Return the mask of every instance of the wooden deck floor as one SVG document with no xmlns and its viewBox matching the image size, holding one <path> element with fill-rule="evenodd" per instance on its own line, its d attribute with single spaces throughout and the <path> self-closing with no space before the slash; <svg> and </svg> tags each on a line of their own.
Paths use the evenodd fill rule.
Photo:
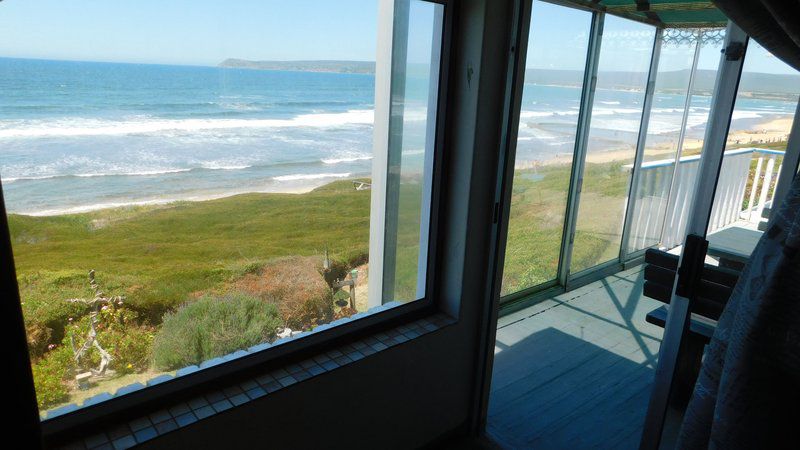
<svg viewBox="0 0 800 450">
<path fill-rule="evenodd" d="M 645 322 L 645 315 L 661 303 L 641 296 L 642 266 L 620 273 L 501 318 L 498 327 L 487 430 L 488 436 L 505 448 L 569 449 L 592 448 L 635 449 L 638 445 L 651 386 L 662 329 Z"/>
</svg>

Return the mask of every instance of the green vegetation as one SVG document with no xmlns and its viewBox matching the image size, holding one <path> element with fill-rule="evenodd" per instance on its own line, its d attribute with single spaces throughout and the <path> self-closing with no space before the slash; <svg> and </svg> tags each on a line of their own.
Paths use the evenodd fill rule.
<svg viewBox="0 0 800 450">
<path fill-rule="evenodd" d="M 559 261 L 571 167 L 568 163 L 534 169 L 516 170 L 514 179 L 502 290 L 505 295 L 555 279 Z M 573 271 L 610 260 L 619 252 L 620 219 L 629 181 L 627 172 L 623 170 L 620 162 L 599 164 L 587 164 L 572 258 Z"/>
<path fill-rule="evenodd" d="M 181 367 L 273 339 L 278 328 L 307 329 L 356 312 L 348 308 L 335 312 L 331 283 L 368 262 L 370 191 L 355 191 L 351 181 L 338 181 L 304 194 L 247 194 L 201 202 L 181 202 L 159 206 L 117 208 L 88 213 L 47 217 L 9 215 L 9 221 L 18 279 L 40 405 L 42 410 L 81 396 L 75 390 L 74 375 L 97 365 L 100 358 L 93 349 L 79 365 L 72 358 L 72 339 L 80 347 L 89 330 L 89 306 L 65 301 L 71 298 L 93 298 L 93 293 L 86 283 L 87 272 L 94 268 L 104 291 L 124 296 L 125 303 L 102 311 L 97 340 L 112 356 L 112 377 Z M 400 301 L 415 299 L 420 218 L 421 184 L 412 180 L 401 187 L 395 293 Z M 327 251 L 331 259 L 331 272 L 322 274 L 323 255 Z"/>
<path fill-rule="evenodd" d="M 88 328 L 90 307 L 65 301 L 70 298 L 93 298 L 85 274 L 94 268 L 103 290 L 126 297 L 115 318 L 105 318 L 97 339 L 114 357 L 109 367 L 118 375 L 148 371 L 153 361 L 152 346 L 164 315 L 206 296 L 225 297 L 241 290 L 263 303 L 265 308 L 277 308 L 280 320 L 270 322 L 271 332 L 285 324 L 299 328 L 310 328 L 333 318 L 331 291 L 319 272 L 326 247 L 338 276 L 367 261 L 370 191 L 355 191 L 350 180 L 332 183 L 305 194 L 248 194 L 202 202 L 185 202 L 159 206 L 119 208 L 81 214 L 47 217 L 9 215 L 10 228 L 21 297 L 40 405 L 43 409 L 68 400 L 74 388 L 74 376 L 79 369 L 72 361 L 71 335 L 79 346 Z M 95 354 L 86 363 L 90 368 Z M 288 295 L 296 291 L 302 295 Z"/>
<path fill-rule="evenodd" d="M 169 370 L 181 368 L 256 345 L 274 339 L 277 329 L 281 324 L 277 308 L 274 304 L 266 303 L 255 297 L 239 294 L 233 294 L 222 297 L 205 296 L 181 307 L 176 311 L 165 316 L 161 329 L 156 338 L 153 347 L 153 355 L 156 368 L 162 370 Z"/>
</svg>

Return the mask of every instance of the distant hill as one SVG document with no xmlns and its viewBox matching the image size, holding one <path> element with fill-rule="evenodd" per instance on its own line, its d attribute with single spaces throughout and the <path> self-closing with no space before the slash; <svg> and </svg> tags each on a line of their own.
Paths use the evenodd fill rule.
<svg viewBox="0 0 800 450">
<path fill-rule="evenodd" d="M 352 73 L 365 74 L 372 74 L 375 70 L 375 63 L 368 61 L 321 60 L 295 61 L 255 61 L 230 58 L 221 62 L 217 67 L 246 69 L 314 72 Z"/>
<path fill-rule="evenodd" d="M 740 82 L 740 91 L 752 97 L 784 99 L 796 99 L 800 92 L 800 74 L 785 75 L 745 72 Z M 533 84 L 577 87 L 583 83 L 583 71 L 570 70 L 526 69 L 525 81 Z M 646 82 L 646 73 L 640 72 L 603 72 L 599 73 L 597 87 L 603 89 L 640 89 Z M 688 77 L 688 70 L 659 72 L 657 84 L 659 91 L 672 92 L 680 92 L 685 90 Z M 696 92 L 711 94 L 716 78 L 716 71 L 710 70 L 699 70 L 696 75 L 694 88 Z"/>
</svg>

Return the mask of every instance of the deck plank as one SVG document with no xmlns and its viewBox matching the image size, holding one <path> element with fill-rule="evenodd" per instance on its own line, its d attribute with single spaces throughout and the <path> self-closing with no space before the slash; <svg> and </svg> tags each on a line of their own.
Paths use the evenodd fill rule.
<svg viewBox="0 0 800 450">
<path fill-rule="evenodd" d="M 659 306 L 658 302 L 641 296 L 642 268 L 635 268 L 552 298 L 504 317 L 499 322 L 487 427 L 487 432 L 503 448 L 636 448 L 648 400 L 662 330 L 644 321 L 646 314 Z"/>
</svg>

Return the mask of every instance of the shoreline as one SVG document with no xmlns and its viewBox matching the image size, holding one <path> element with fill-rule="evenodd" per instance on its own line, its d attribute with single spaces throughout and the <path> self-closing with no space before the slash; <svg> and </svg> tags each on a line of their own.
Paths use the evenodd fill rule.
<svg viewBox="0 0 800 450">
<path fill-rule="evenodd" d="M 29 217 L 53 217 L 94 213 L 104 211 L 164 206 L 168 206 L 181 203 L 197 203 L 218 200 L 243 195 L 254 194 L 301 195 L 309 193 L 321 188 L 338 182 L 347 181 L 362 180 L 369 177 L 347 177 L 327 181 L 319 180 L 321 182 L 305 184 L 301 186 L 287 187 L 283 189 L 265 190 L 243 190 L 197 196 L 173 197 L 169 198 L 136 200 L 102 203 L 53 209 L 31 212 L 8 211 L 6 214 Z"/>
<path fill-rule="evenodd" d="M 737 130 L 730 133 L 727 140 L 728 145 L 756 146 L 772 142 L 786 141 L 793 122 L 793 118 L 777 116 L 773 116 L 764 121 L 754 122 L 745 129 Z M 593 164 L 601 164 L 617 162 L 629 163 L 633 153 L 631 149 L 609 150 L 587 154 L 585 162 Z M 548 167 L 560 165 L 571 164 L 573 155 L 569 154 L 558 154 L 546 160 L 534 160 L 515 163 L 515 170 L 521 170 L 534 169 L 538 167 Z M 683 147 L 683 156 L 698 154 L 702 147 L 703 139 L 686 137 Z M 661 144 L 647 149 L 648 157 L 668 157 L 673 151 L 670 144 Z"/>
</svg>

